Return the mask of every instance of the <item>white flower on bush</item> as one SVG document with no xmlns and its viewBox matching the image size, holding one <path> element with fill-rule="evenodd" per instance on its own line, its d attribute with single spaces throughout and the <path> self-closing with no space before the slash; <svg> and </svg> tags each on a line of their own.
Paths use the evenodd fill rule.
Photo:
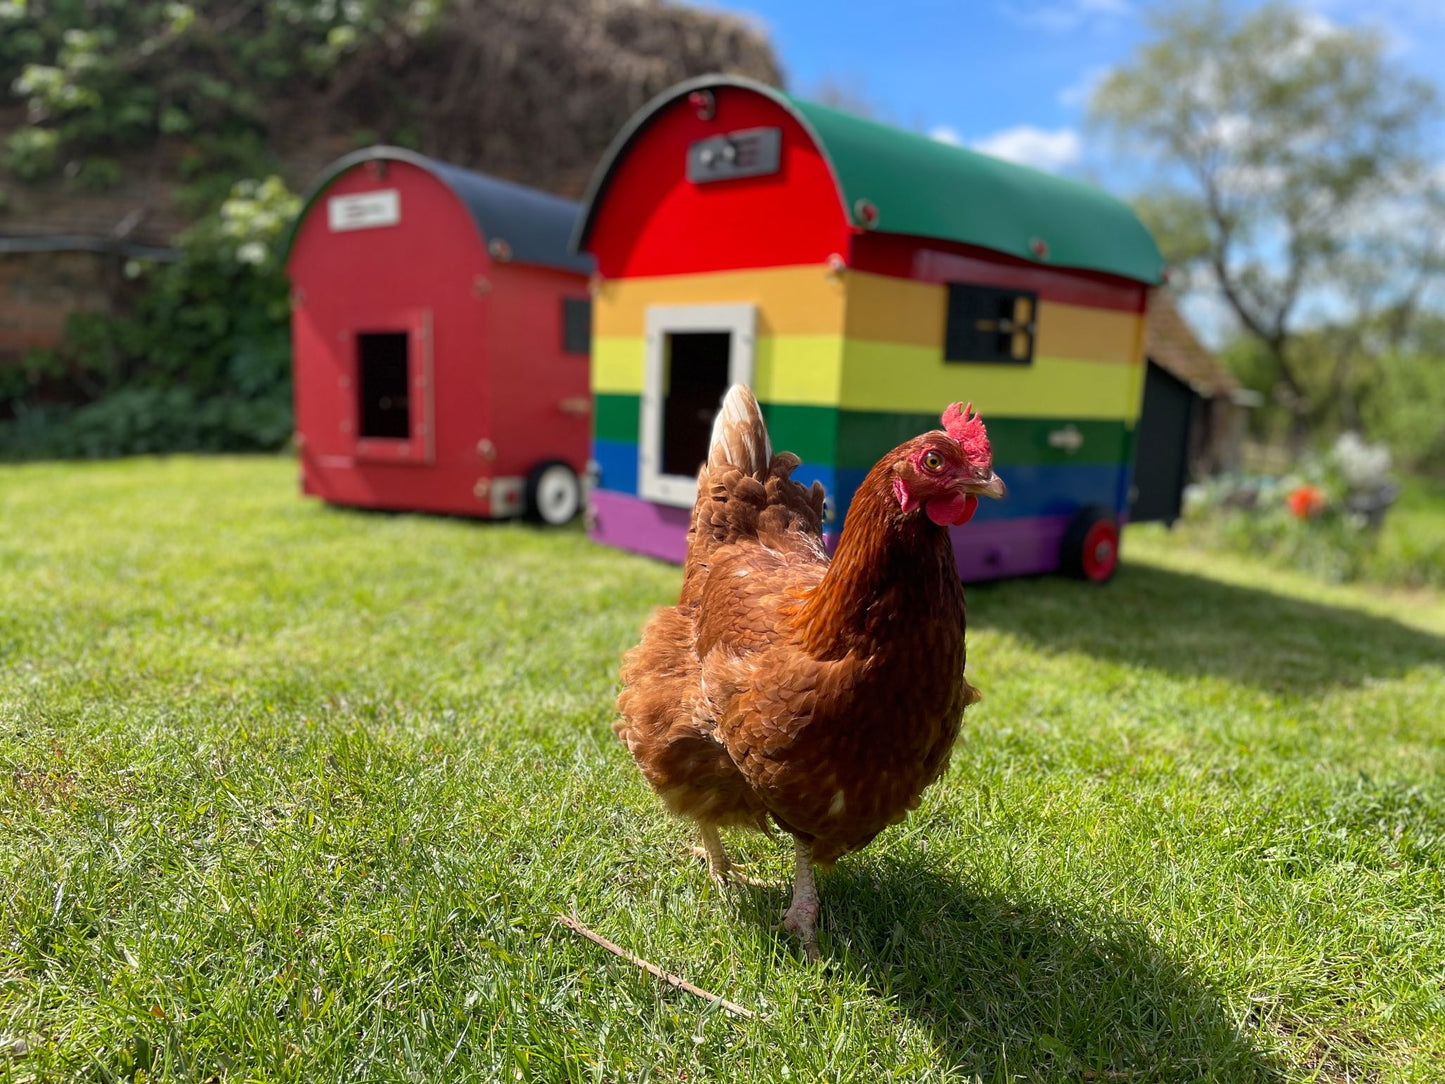
<svg viewBox="0 0 1445 1084">
<path fill-rule="evenodd" d="M 1354 431 L 1348 431 L 1338 436 L 1331 453 L 1337 468 L 1347 483 L 1353 488 L 1364 488 L 1384 482 L 1391 466 L 1391 454 L 1384 444 L 1369 445 Z"/>
<path fill-rule="evenodd" d="M 300 201 L 279 178 L 274 176 L 262 181 L 246 180 L 237 183 L 220 208 L 221 232 L 226 237 L 245 242 L 272 242 L 284 232 L 299 211 Z"/>
<path fill-rule="evenodd" d="M 166 4 L 163 10 L 166 17 L 170 20 L 172 33 L 182 33 L 190 27 L 194 21 L 195 11 L 193 6 L 185 3 L 173 2 Z"/>
<path fill-rule="evenodd" d="M 259 241 L 250 241 L 239 246 L 236 253 L 237 260 L 243 264 L 258 265 L 265 261 L 267 254 L 267 246 Z"/>
</svg>

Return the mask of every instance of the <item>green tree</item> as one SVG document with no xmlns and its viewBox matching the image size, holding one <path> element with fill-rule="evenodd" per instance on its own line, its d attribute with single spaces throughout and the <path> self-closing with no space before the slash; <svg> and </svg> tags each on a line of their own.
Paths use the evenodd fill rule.
<svg viewBox="0 0 1445 1084">
<path fill-rule="evenodd" d="M 0 460 L 81 456 L 98 457 L 182 450 L 237 451 L 279 448 L 292 434 L 288 284 L 281 266 L 282 243 L 301 201 L 275 176 L 262 181 L 240 181 L 216 210 L 182 233 L 176 260 L 159 264 L 129 261 L 124 271 L 137 292 L 124 314 L 73 314 L 64 343 L 55 350 L 35 350 L 15 370 L 0 370 Z"/>
<path fill-rule="evenodd" d="M 266 147 L 277 126 L 288 120 L 275 106 L 346 80 L 372 62 L 378 51 L 396 50 L 426 34 L 440 17 L 444 0 L 0 0 L 0 102 L 7 93 L 25 105 L 25 118 L 0 146 L 0 162 L 21 181 L 44 181 L 61 174 L 73 187 L 105 188 L 124 175 L 117 155 L 150 151 L 153 177 L 167 146 L 179 156 L 192 181 L 193 211 L 214 206 L 236 180 L 277 166 Z"/>
<path fill-rule="evenodd" d="M 1400 347 L 1420 309 L 1430 303 L 1429 283 L 1442 264 L 1439 180 L 1423 147 L 1439 102 L 1432 87 L 1393 68 L 1380 33 L 1340 28 L 1279 2 L 1242 14 L 1218 0 L 1157 7 L 1150 15 L 1153 37 L 1103 83 L 1092 100 L 1092 116 L 1126 145 L 1143 151 L 1163 168 L 1140 207 L 1184 281 L 1216 287 L 1257 349 L 1251 352 L 1254 374 L 1290 413 L 1296 436 L 1330 412 L 1343 413 L 1343 424 L 1359 425 L 1358 371 L 1371 356 Z M 1301 342 L 1301 328 L 1327 319 L 1341 325 L 1323 341 Z"/>
</svg>

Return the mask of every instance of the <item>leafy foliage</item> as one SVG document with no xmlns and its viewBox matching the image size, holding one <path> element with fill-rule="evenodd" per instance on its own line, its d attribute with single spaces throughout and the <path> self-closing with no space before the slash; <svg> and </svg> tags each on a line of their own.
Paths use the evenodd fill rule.
<svg viewBox="0 0 1445 1084">
<path fill-rule="evenodd" d="M 33 352 L 19 367 L 0 374 L 0 457 L 105 456 L 142 452 L 276 448 L 291 432 L 286 283 L 272 250 L 297 208 L 281 180 L 245 181 L 280 169 L 276 131 L 298 98 L 312 100 L 383 51 L 423 41 L 444 9 L 438 0 L 0 0 L 0 93 L 25 103 L 25 121 L 0 145 L 0 165 L 19 181 L 91 192 L 111 188 L 143 154 L 156 173 L 174 169 L 176 202 L 196 224 L 180 239 L 180 256 L 173 265 L 128 264 L 129 285 L 112 314 L 75 316 L 59 349 Z M 167 185 L 155 185 L 145 205 L 135 208 L 139 221 Z"/>
<path fill-rule="evenodd" d="M 95 457 L 150 452 L 279 448 L 292 431 L 288 323 L 288 286 L 280 265 L 279 243 L 299 209 L 299 201 L 278 178 L 238 183 L 217 213 L 203 219 L 183 237 L 179 260 L 169 265 L 128 264 L 127 271 L 139 288 L 129 312 L 123 315 L 85 315 L 72 318 L 66 341 L 58 351 L 34 352 L 0 391 L 0 458 Z"/>
<path fill-rule="evenodd" d="M 1390 455 L 1382 445 L 1368 446 L 1353 433 L 1345 433 L 1326 455 L 1307 457 L 1292 472 L 1279 476 L 1226 476 L 1188 487 L 1179 535 L 1193 545 L 1256 556 L 1336 582 L 1363 580 L 1405 586 L 1445 586 L 1445 502 L 1428 500 L 1429 482 L 1412 482 L 1401 507 L 1394 507 L 1401 489 L 1389 476 Z"/>
<path fill-rule="evenodd" d="M 0 95 L 7 90 L 26 104 L 27 118 L 5 144 L 2 162 L 15 176 L 31 182 L 54 177 L 70 162 L 69 181 L 82 187 L 103 188 L 118 180 L 122 171 L 106 157 L 122 151 L 151 149 L 167 138 L 180 142 L 189 161 L 204 164 L 192 195 L 194 209 L 205 209 L 237 179 L 275 168 L 266 139 L 272 120 L 269 103 L 286 100 L 289 92 L 314 88 L 366 59 L 374 49 L 424 36 L 438 18 L 444 0 L 193 0 L 8 0 L 0 5 Z"/>
<path fill-rule="evenodd" d="M 1290 414 L 1296 431 L 1338 409 L 1346 426 L 1362 424 L 1351 390 L 1379 344 L 1345 331 L 1302 343 L 1310 303 L 1328 295 L 1349 320 L 1390 336 L 1386 349 L 1397 345 L 1428 298 L 1427 284 L 1445 257 L 1445 197 L 1430 166 L 1427 135 L 1440 105 L 1430 84 L 1404 76 L 1388 59 L 1384 37 L 1375 31 L 1341 28 L 1303 9 L 1273 2 L 1245 14 L 1219 0 L 1156 7 L 1153 37 L 1100 87 L 1091 106 L 1097 119 L 1164 167 L 1141 207 L 1174 264 L 1193 282 L 1219 292 L 1257 349 L 1258 374 Z M 1324 380 L 1312 379 L 1321 359 L 1301 356 L 1326 352 Z"/>
<path fill-rule="evenodd" d="M 1445 340 L 1445 318 L 1429 312 L 1421 315 L 1408 335 L 1397 339 L 1381 319 L 1323 326 L 1296 335 L 1292 351 L 1297 377 L 1314 406 L 1313 423 L 1326 433 L 1356 427 L 1387 443 L 1402 468 L 1445 479 Z M 1224 358 L 1246 386 L 1268 394 L 1278 376 L 1265 347 L 1256 340 L 1240 337 L 1225 350 Z M 1272 443 L 1284 440 L 1294 422 L 1294 411 L 1267 395 L 1262 405 L 1251 411 L 1251 425 L 1258 437 Z M 1357 343 L 1358 357 L 1343 373 L 1337 364 L 1342 339 Z"/>
<path fill-rule="evenodd" d="M 1386 440 L 1403 464 L 1439 480 L 1445 480 L 1445 319 L 1435 324 L 1437 342 L 1432 347 L 1424 336 L 1414 346 L 1379 357 L 1377 373 L 1361 392 L 1361 415 L 1369 431 Z"/>
</svg>

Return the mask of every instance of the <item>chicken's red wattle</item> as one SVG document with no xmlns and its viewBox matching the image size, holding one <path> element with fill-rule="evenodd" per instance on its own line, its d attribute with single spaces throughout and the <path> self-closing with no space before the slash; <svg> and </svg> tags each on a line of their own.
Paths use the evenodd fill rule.
<svg viewBox="0 0 1445 1084">
<path fill-rule="evenodd" d="M 960 526 L 967 523 L 973 516 L 977 509 L 978 497 L 972 494 L 952 494 L 948 496 L 934 498 L 926 502 L 925 511 L 931 521 L 940 526 Z"/>
</svg>

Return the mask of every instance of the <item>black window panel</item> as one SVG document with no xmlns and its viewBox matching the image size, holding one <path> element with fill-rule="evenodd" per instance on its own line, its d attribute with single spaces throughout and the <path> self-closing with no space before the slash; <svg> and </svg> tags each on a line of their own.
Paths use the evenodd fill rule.
<svg viewBox="0 0 1445 1084">
<path fill-rule="evenodd" d="M 1033 359 L 1038 295 L 1033 292 L 951 283 L 948 286 L 944 357 L 946 361 L 1030 364 Z"/>
<path fill-rule="evenodd" d="M 591 324 L 591 303 L 589 298 L 562 298 L 563 334 L 563 352 L 584 355 L 590 354 Z"/>
<path fill-rule="evenodd" d="M 409 337 L 406 332 L 364 332 L 357 335 L 358 368 L 360 376 L 358 383 L 360 426 L 359 437 L 366 438 L 407 440 L 410 436 L 410 408 Z"/>
<path fill-rule="evenodd" d="M 712 425 L 727 387 L 732 333 L 724 332 L 676 332 L 668 335 L 665 383 L 666 392 L 663 404 L 662 469 L 663 474 L 694 476 L 707 458 Z"/>
</svg>

